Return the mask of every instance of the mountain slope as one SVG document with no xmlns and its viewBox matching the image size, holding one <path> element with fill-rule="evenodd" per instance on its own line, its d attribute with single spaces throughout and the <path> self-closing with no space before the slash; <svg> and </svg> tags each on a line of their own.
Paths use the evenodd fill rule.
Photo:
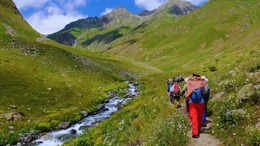
<svg viewBox="0 0 260 146">
<path fill-rule="evenodd" d="M 72 23 L 68 25 L 62 30 L 56 33 L 49 35 L 49 39 L 50 38 L 54 40 L 63 44 L 74 46 L 82 48 L 87 48 L 91 50 L 101 52 L 106 50 L 110 48 L 110 43 L 120 38 L 128 33 L 133 28 L 150 19 L 154 17 L 159 17 L 162 15 L 169 15 L 174 16 L 179 15 L 183 15 L 187 14 L 197 8 L 191 4 L 187 2 L 176 0 L 171 0 L 160 8 L 151 12 L 145 12 L 149 14 L 142 14 L 142 13 L 138 15 L 132 14 L 122 7 L 117 8 L 110 13 L 104 16 L 97 18 L 88 18 L 77 21 Z"/>
<path fill-rule="evenodd" d="M 106 15 L 99 17 L 92 17 L 84 19 L 79 20 L 67 25 L 64 29 L 56 33 L 49 35 L 48 37 L 60 43 L 73 46 L 76 42 L 76 41 L 83 33 L 92 29 L 101 29 L 101 30 L 105 29 L 118 28 L 122 26 L 135 26 L 139 24 L 144 20 L 139 16 L 132 14 L 122 7 L 120 7 L 115 9 L 110 13 Z"/>
<path fill-rule="evenodd" d="M 24 20 L 12 1 L 8 0 L 1 0 L 0 5 L 0 97 L 0 145 L 15 144 L 19 139 L 19 134 L 22 135 L 32 130 L 47 131 L 55 128 L 62 122 L 73 122 L 78 121 L 83 116 L 79 113 L 83 110 L 89 112 L 95 111 L 100 103 L 109 96 L 107 92 L 111 90 L 116 90 L 126 85 L 120 81 L 140 76 L 141 74 L 154 72 L 150 69 L 136 66 L 121 59 L 107 55 L 100 55 L 86 51 L 82 52 L 63 45 L 58 44 L 42 36 L 28 25 Z M 9 129 L 10 125 L 14 128 Z"/>
<path fill-rule="evenodd" d="M 246 48 L 250 47 L 253 48 L 257 46 L 259 41 L 258 33 L 259 29 L 259 15 L 255 12 L 259 11 L 255 4 L 257 5 L 256 1 L 249 2 L 248 6 L 241 1 L 230 1 L 229 3 L 225 2 L 226 5 L 220 6 L 219 2 L 211 2 L 206 4 L 201 8 L 188 15 L 177 18 L 173 18 L 168 16 L 153 19 L 139 26 L 127 35 L 113 42 L 110 46 L 111 49 L 107 52 L 114 54 L 126 56 L 141 61 L 146 62 L 167 71 L 171 71 L 177 64 L 185 64 L 189 62 L 189 57 L 185 59 L 180 59 L 178 57 L 187 53 L 187 56 L 191 56 L 196 54 L 200 54 L 197 59 L 202 62 L 201 57 L 205 56 L 206 58 L 210 55 L 220 54 L 225 52 L 228 50 L 240 50 L 237 48 Z M 221 12 L 219 10 L 221 6 Z"/>
<path fill-rule="evenodd" d="M 108 120 L 95 127 L 88 130 L 85 135 L 80 137 L 66 145 L 185 145 L 189 143 L 189 139 L 187 135 L 190 128 L 187 116 L 183 114 L 184 107 L 178 109 L 176 104 L 171 106 L 167 92 L 167 79 L 181 75 L 187 77 L 194 73 L 198 73 L 207 77 L 212 91 L 210 101 L 208 106 L 209 110 L 209 115 L 212 120 L 212 128 L 205 131 L 207 133 L 215 136 L 220 139 L 222 144 L 229 145 L 258 145 L 260 136 L 259 123 L 260 108 L 259 104 L 260 90 L 259 85 L 260 59 L 259 20 L 260 4 L 258 0 L 249 1 L 239 0 L 220 0 L 214 1 L 212 0 L 197 10 L 187 15 L 176 18 L 168 16 L 154 18 L 132 30 L 129 34 L 116 40 L 110 44 L 110 49 L 106 53 L 115 54 L 143 62 L 160 69 L 165 72 L 143 77 L 138 81 L 143 83 L 142 95 L 132 103 L 121 111 L 115 114 Z"/>
<path fill-rule="evenodd" d="M 190 142 L 187 134 L 190 129 L 188 117 L 184 113 L 184 107 L 178 108 L 177 104 L 171 105 L 167 94 L 167 79 L 181 75 L 186 77 L 195 72 L 204 75 L 209 78 L 209 84 L 212 90 L 209 106 L 209 115 L 212 120 L 212 129 L 205 131 L 220 139 L 225 145 L 258 145 L 260 136 L 259 125 L 260 69 L 259 18 L 259 8 L 260 4 L 258 0 L 245 1 L 241 0 L 222 0 L 212 1 L 188 15 L 176 17 L 169 13 L 163 14 L 159 17 L 152 17 L 144 23 L 134 28 L 123 27 L 106 29 L 94 28 L 84 34 L 90 38 L 84 40 L 84 35 L 80 34 L 82 41 L 95 47 L 93 43 L 105 40 L 106 48 L 97 48 L 97 50 L 105 51 L 103 55 L 94 53 L 82 48 L 73 48 L 61 45 L 42 37 L 25 23 L 20 15 L 14 15 L 16 10 L 9 7 L 9 0 L 0 5 L 0 37 L 0 91 L 0 115 L 12 112 L 21 112 L 25 121 L 7 121 L 0 118 L 0 145 L 13 144 L 17 141 L 17 134 L 26 133 L 31 130 L 49 130 L 56 127 L 61 121 L 78 121 L 81 116 L 78 111 L 85 110 L 90 112 L 95 110 L 99 102 L 106 98 L 106 91 L 112 90 L 124 85 L 119 80 L 127 79 L 121 75 L 137 77 L 140 87 L 141 95 L 127 104 L 123 109 L 113 115 L 108 119 L 96 126 L 86 130 L 85 134 L 67 143 L 66 145 L 80 146 L 93 145 L 186 145 Z M 26 27 L 24 30 L 16 30 L 16 34 L 19 38 L 14 39 L 13 33 L 15 29 L 5 29 L 16 24 L 18 28 Z M 7 18 L 13 18 L 5 28 Z M 127 32 L 122 37 L 119 33 L 123 31 Z M 1 10 L 6 11 L 10 13 L 1 12 Z M 121 55 L 119 57 L 110 54 Z"/>
</svg>

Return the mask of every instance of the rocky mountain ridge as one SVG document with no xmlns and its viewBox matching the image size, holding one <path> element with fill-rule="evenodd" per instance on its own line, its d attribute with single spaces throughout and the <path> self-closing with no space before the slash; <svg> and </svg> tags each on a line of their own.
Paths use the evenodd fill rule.
<svg viewBox="0 0 260 146">
<path fill-rule="evenodd" d="M 81 47 L 85 47 L 84 42 L 90 39 L 92 40 L 99 34 L 88 37 L 83 36 L 87 30 L 100 29 L 97 33 L 108 30 L 113 29 L 117 29 L 123 26 L 130 27 L 135 27 L 152 18 L 162 15 L 167 15 L 169 14 L 174 16 L 185 15 L 196 9 L 196 7 L 190 3 L 185 1 L 177 0 L 171 0 L 159 8 L 155 10 L 151 11 L 146 10 L 138 14 L 134 14 L 128 11 L 126 8 L 122 7 L 115 8 L 113 11 L 103 16 L 97 17 L 91 17 L 84 19 L 79 20 L 66 25 L 64 29 L 56 33 L 47 36 L 51 39 L 63 44 L 73 46 L 77 45 Z M 77 44 L 79 38 L 82 40 L 81 43 Z M 111 36 L 112 38 L 115 36 Z M 99 44 L 101 43 L 96 43 Z"/>
</svg>

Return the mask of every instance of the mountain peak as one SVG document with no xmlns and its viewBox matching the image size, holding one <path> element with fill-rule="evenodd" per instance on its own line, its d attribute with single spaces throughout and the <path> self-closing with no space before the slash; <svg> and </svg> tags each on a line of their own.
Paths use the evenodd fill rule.
<svg viewBox="0 0 260 146">
<path fill-rule="evenodd" d="M 112 15 L 125 14 L 131 14 L 125 7 L 121 6 L 116 8 L 110 13 L 106 15 Z"/>
<path fill-rule="evenodd" d="M 154 14 L 156 15 L 157 14 L 164 13 L 176 15 L 185 15 L 191 12 L 197 8 L 197 7 L 190 3 L 190 2 L 182 0 L 168 0 L 168 2 L 163 5 L 156 10 Z"/>
</svg>

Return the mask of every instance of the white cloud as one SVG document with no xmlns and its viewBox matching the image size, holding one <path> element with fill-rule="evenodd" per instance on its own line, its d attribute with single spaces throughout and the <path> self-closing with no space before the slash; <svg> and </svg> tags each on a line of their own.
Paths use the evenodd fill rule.
<svg viewBox="0 0 260 146">
<path fill-rule="evenodd" d="M 39 32 L 43 34 L 48 34 L 56 32 L 62 29 L 69 23 L 73 21 L 88 17 L 79 13 L 77 9 L 81 7 L 86 5 L 86 0 L 14 0 L 18 8 L 22 10 L 30 8 L 36 8 L 31 16 L 26 17 L 29 24 L 35 29 Z"/>
<path fill-rule="evenodd" d="M 106 8 L 104 12 L 101 13 L 101 16 L 111 13 L 113 10 L 112 8 Z"/>
<path fill-rule="evenodd" d="M 58 31 L 62 29 L 69 23 L 73 21 L 75 21 L 79 19 L 85 18 L 86 16 L 79 14 L 75 11 L 70 11 L 70 13 L 64 12 L 62 9 L 55 5 L 50 5 L 43 10 L 36 13 L 35 13 L 27 19 L 27 20 L 31 26 L 39 32 L 43 34 L 50 34 Z"/>
<path fill-rule="evenodd" d="M 188 1 L 197 6 L 201 5 L 202 4 L 207 1 L 209 0 L 185 0 Z"/>
<path fill-rule="evenodd" d="M 62 2 L 61 5 L 64 5 L 64 8 L 68 11 L 74 10 L 76 8 L 80 6 L 85 6 L 86 4 L 86 0 L 67 0 L 66 2 Z"/>
<path fill-rule="evenodd" d="M 135 0 L 135 4 L 138 6 L 143 8 L 147 10 L 152 10 L 156 9 L 168 1 L 169 0 Z M 205 2 L 209 0 L 185 0 L 188 1 L 197 6 L 199 6 Z"/>
<path fill-rule="evenodd" d="M 153 10 L 159 7 L 166 2 L 168 1 L 166 0 L 135 0 L 135 4 L 138 6 L 142 7 L 147 10 Z"/>
<path fill-rule="evenodd" d="M 52 0 L 14 0 L 15 3 L 19 9 L 24 9 L 30 7 L 36 7 L 34 8 L 40 7 L 47 3 L 48 2 Z"/>
</svg>

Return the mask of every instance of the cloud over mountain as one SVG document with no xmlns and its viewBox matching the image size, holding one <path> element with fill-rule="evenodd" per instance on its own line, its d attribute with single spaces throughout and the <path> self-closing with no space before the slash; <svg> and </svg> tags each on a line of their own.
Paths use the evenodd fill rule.
<svg viewBox="0 0 260 146">
<path fill-rule="evenodd" d="M 106 8 L 104 12 L 101 13 L 101 16 L 105 15 L 113 11 L 113 9 L 111 8 Z"/>
<path fill-rule="evenodd" d="M 65 25 L 73 21 L 83 18 L 88 17 L 78 12 L 77 8 L 86 5 L 86 0 L 42 0 L 38 1 L 34 0 L 14 0 L 14 1 L 19 9 L 23 10 L 24 9 L 37 8 L 35 12 L 27 18 L 28 23 L 34 28 L 38 31 L 43 34 L 48 34 L 53 33 L 65 27 Z"/>
<path fill-rule="evenodd" d="M 143 8 L 147 10 L 153 10 L 159 7 L 168 1 L 169 0 L 135 0 L 135 4 L 138 6 Z M 185 0 L 188 1 L 197 6 L 199 6 L 208 1 L 209 0 Z"/>
<path fill-rule="evenodd" d="M 135 0 L 135 4 L 141 7 L 142 7 L 147 10 L 153 10 L 159 7 L 166 2 L 168 1 L 166 0 Z"/>
</svg>

